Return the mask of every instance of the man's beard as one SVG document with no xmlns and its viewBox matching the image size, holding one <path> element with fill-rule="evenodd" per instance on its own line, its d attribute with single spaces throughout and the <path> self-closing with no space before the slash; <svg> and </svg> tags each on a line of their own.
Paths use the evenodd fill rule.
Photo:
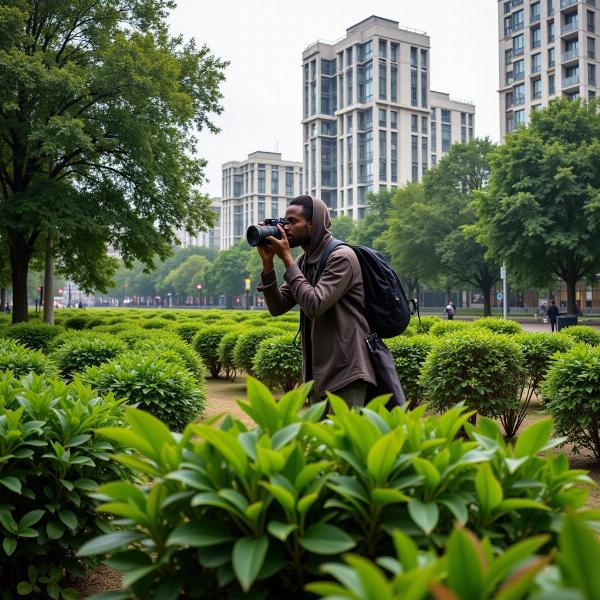
<svg viewBox="0 0 600 600">
<path fill-rule="evenodd" d="M 300 237 L 292 237 L 288 236 L 288 241 L 290 248 L 295 248 L 300 246 L 306 249 L 310 244 L 311 239 L 310 236 L 305 234 Z"/>
</svg>

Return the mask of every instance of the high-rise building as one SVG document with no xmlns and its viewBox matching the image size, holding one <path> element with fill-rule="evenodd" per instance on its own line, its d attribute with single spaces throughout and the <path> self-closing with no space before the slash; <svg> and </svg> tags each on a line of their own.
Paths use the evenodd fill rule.
<svg viewBox="0 0 600 600">
<path fill-rule="evenodd" d="M 289 202 L 293 197 L 301 194 L 302 170 L 302 163 L 282 160 L 281 153 L 259 151 L 249 154 L 245 161 L 231 161 L 222 165 L 222 175 L 221 241 L 220 249 L 227 249 L 243 238 L 248 227 L 267 218 L 276 218 L 284 215 Z"/>
<path fill-rule="evenodd" d="M 423 32 L 399 27 L 398 21 L 372 16 L 347 29 L 345 38 L 335 42 L 316 41 L 303 51 L 303 109 L 304 191 L 322 198 L 330 208 L 333 215 L 349 215 L 356 219 L 363 216 L 367 192 L 394 188 L 407 182 L 420 180 L 424 172 L 449 150 L 447 135 L 451 143 L 460 142 L 462 133 L 461 118 L 465 120 L 467 139 L 473 137 L 475 108 L 472 104 L 452 101 L 448 95 L 430 91 L 429 37 Z"/>
<path fill-rule="evenodd" d="M 600 22 L 595 0 L 537 0 L 533 2 L 521 0 L 498 0 L 500 125 L 501 137 L 527 121 L 531 112 L 544 106 L 554 97 L 593 98 L 599 91 L 597 78 L 598 62 L 596 48 L 599 44 Z"/>
<path fill-rule="evenodd" d="M 220 224 L 221 220 L 221 198 L 215 197 L 211 199 L 211 209 L 215 214 L 215 220 L 213 226 L 206 231 L 200 232 L 196 235 L 192 236 L 184 230 L 178 230 L 176 234 L 182 247 L 196 247 L 200 246 L 219 250 L 221 242 Z"/>
</svg>

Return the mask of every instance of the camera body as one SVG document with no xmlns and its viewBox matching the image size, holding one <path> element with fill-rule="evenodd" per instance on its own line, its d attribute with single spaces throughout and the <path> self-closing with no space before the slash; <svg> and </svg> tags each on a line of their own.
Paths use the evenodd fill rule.
<svg viewBox="0 0 600 600">
<path fill-rule="evenodd" d="M 277 218 L 275 219 L 265 219 L 264 225 L 253 225 L 249 227 L 246 234 L 246 238 L 249 245 L 253 247 L 260 245 L 268 245 L 269 243 L 267 239 L 270 235 L 281 240 L 280 232 L 277 225 L 283 226 L 289 224 L 288 220 L 284 218 Z"/>
</svg>

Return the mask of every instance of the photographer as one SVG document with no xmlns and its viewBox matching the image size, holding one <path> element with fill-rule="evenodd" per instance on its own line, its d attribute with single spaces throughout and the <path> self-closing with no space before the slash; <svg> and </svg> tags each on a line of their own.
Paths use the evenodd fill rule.
<svg viewBox="0 0 600 600">
<path fill-rule="evenodd" d="M 363 281 L 360 265 L 354 251 L 346 246 L 339 246 L 331 253 L 317 283 L 317 269 L 320 257 L 332 237 L 329 231 L 331 223 L 327 206 L 321 200 L 307 196 L 298 196 L 292 200 L 286 212 L 287 225 L 277 225 L 280 239 L 272 236 L 267 237 L 268 244 L 260 244 L 256 246 L 263 262 L 262 282 L 257 289 L 263 292 L 271 315 L 275 316 L 285 313 L 298 304 L 301 309 L 301 328 L 303 363 L 303 377 L 305 381 L 314 380 L 314 395 L 322 398 L 326 391 L 331 391 L 344 399 L 350 407 L 364 405 L 368 384 L 375 384 L 374 372 L 364 340 L 370 334 L 367 322 L 356 305 L 364 305 Z M 274 266 L 275 255 L 285 264 L 284 283 L 278 287 Z M 295 262 L 289 248 L 299 246 L 305 251 Z"/>
</svg>

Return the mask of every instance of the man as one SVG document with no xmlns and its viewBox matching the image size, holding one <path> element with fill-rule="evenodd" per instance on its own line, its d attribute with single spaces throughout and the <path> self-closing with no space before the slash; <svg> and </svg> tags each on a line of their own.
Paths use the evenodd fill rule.
<svg viewBox="0 0 600 600">
<path fill-rule="evenodd" d="M 554 300 L 550 300 L 550 305 L 547 311 L 547 316 L 550 322 L 551 326 L 551 331 L 554 332 L 557 324 L 557 317 L 559 314 L 559 310 L 556 305 Z"/>
<path fill-rule="evenodd" d="M 447 319 L 449 320 L 453 320 L 455 309 L 453 304 L 450 300 L 447 305 L 445 310 L 447 315 Z"/>
<path fill-rule="evenodd" d="M 370 334 L 367 322 L 356 305 L 364 306 L 364 289 L 360 265 L 354 251 L 346 246 L 339 246 L 331 253 L 317 283 L 317 270 L 320 258 L 332 237 L 329 229 L 331 222 L 327 206 L 319 199 L 308 196 L 298 196 L 290 203 L 285 216 L 289 223 L 283 227 L 279 226 L 281 238 L 268 237 L 269 245 L 258 245 L 257 249 L 263 261 L 262 281 L 258 289 L 263 292 L 271 315 L 276 316 L 285 313 L 298 304 L 302 310 L 301 327 L 304 381 L 314 380 L 314 392 L 317 397 L 323 397 L 326 391 L 331 391 L 343 398 L 350 407 L 363 406 L 367 395 L 368 384 L 375 384 L 375 376 L 365 339 Z M 278 288 L 274 265 L 275 255 L 285 264 L 284 283 Z M 301 246 L 304 252 L 296 263 L 293 259 L 290 248 Z"/>
</svg>

